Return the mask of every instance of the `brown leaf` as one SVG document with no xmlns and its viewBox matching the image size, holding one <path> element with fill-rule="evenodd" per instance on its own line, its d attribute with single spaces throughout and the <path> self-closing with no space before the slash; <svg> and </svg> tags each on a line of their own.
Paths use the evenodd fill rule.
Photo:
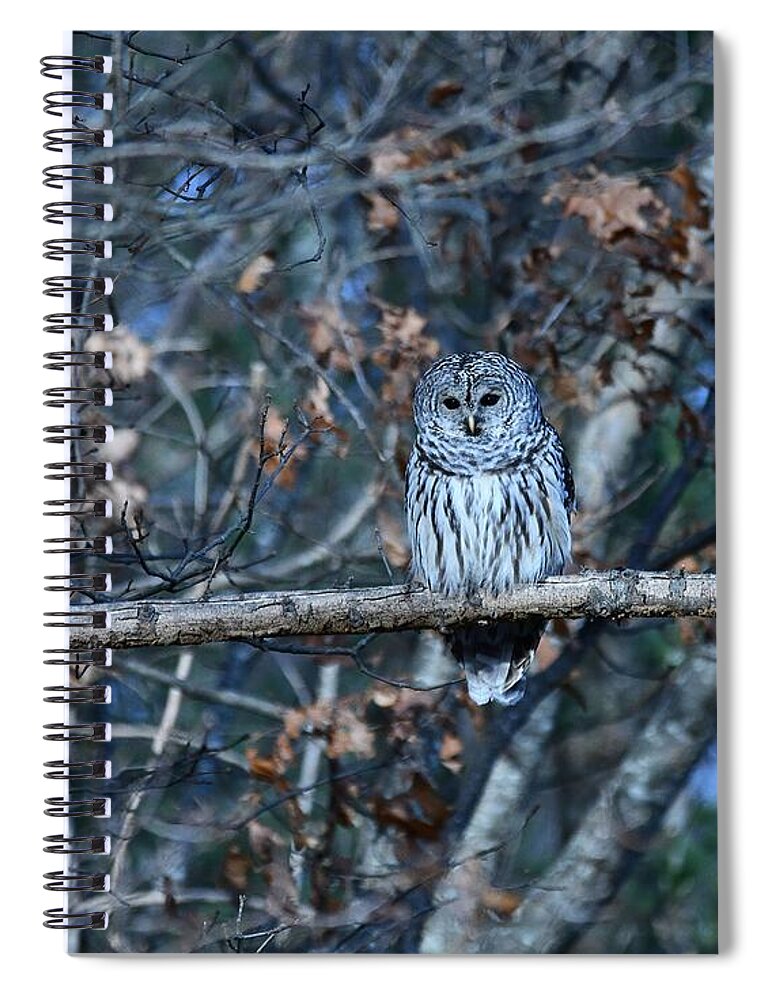
<svg viewBox="0 0 770 1000">
<path fill-rule="evenodd" d="M 411 307 L 404 308 L 393 306 L 378 300 L 374 300 L 381 310 L 381 318 L 377 326 L 382 336 L 382 344 L 371 353 L 372 362 L 386 373 L 386 378 L 381 390 L 381 397 L 384 403 L 392 404 L 397 414 L 404 415 L 410 411 L 413 387 L 425 363 L 438 355 L 440 348 L 438 340 L 423 334 L 428 320 Z"/>
<path fill-rule="evenodd" d="M 449 136 L 423 138 L 421 130 L 413 126 L 406 126 L 383 137 L 378 143 L 371 156 L 371 172 L 374 177 L 385 178 L 396 172 L 421 168 L 442 160 L 447 160 L 447 170 L 433 178 L 434 181 L 456 178 L 458 173 L 451 169 L 451 161 L 465 151 L 459 139 Z"/>
<path fill-rule="evenodd" d="M 286 453 L 292 442 L 291 436 L 287 431 L 287 422 L 273 406 L 267 413 L 264 428 L 264 447 L 268 456 L 264 464 L 264 469 L 267 474 L 272 474 L 280 467 Z M 309 454 L 306 444 L 300 444 L 294 451 L 275 479 L 275 484 L 289 490 L 295 485 L 298 472 L 298 464 Z M 260 443 L 256 436 L 252 444 L 252 451 L 255 458 L 260 459 Z"/>
<path fill-rule="evenodd" d="M 404 527 L 402 519 L 394 517 L 391 513 L 380 507 L 377 512 L 377 526 L 379 531 L 383 551 L 390 565 L 399 568 L 407 568 L 411 557 L 411 551 L 405 536 Z"/>
<path fill-rule="evenodd" d="M 329 405 L 330 391 L 326 382 L 322 378 L 317 377 L 311 388 L 304 397 L 301 406 L 302 410 L 307 413 L 311 420 L 318 423 L 319 427 L 331 428 L 333 424 L 332 414 Z"/>
<path fill-rule="evenodd" d="M 287 710 L 284 716 L 284 729 L 290 739 L 295 740 L 306 730 L 316 735 L 326 735 L 332 716 L 333 710 L 333 703 L 324 699 L 302 708 Z"/>
<path fill-rule="evenodd" d="M 325 380 L 319 376 L 300 404 L 300 408 L 310 419 L 312 427 L 313 441 L 319 440 L 322 432 L 330 431 L 334 441 L 334 454 L 339 458 L 345 458 L 348 454 L 350 443 L 350 436 L 344 429 L 335 425 L 330 406 L 330 390 Z"/>
<path fill-rule="evenodd" d="M 382 708 L 390 708 L 394 706 L 398 698 L 398 692 L 396 688 L 382 684 L 377 684 L 372 691 L 371 700 L 377 705 Z"/>
<path fill-rule="evenodd" d="M 276 850 L 283 847 L 283 842 L 280 836 L 272 829 L 266 825 L 256 820 L 250 820 L 247 826 L 247 831 L 251 850 L 256 859 L 263 863 L 270 861 Z"/>
<path fill-rule="evenodd" d="M 324 736 L 327 740 L 326 754 L 334 760 L 344 754 L 352 754 L 369 758 L 374 756 L 374 735 L 364 720 L 357 715 L 352 700 L 336 702 L 321 700 L 303 708 L 290 710 L 284 716 L 285 733 L 289 739 L 296 740 L 304 732 L 308 730 L 316 736 Z"/>
<path fill-rule="evenodd" d="M 294 750 L 291 745 L 290 738 L 285 730 L 279 734 L 275 742 L 273 754 L 281 770 L 284 771 L 286 766 L 294 760 L 295 754 Z"/>
<path fill-rule="evenodd" d="M 301 306 L 298 311 L 308 334 L 308 343 L 311 351 L 320 364 L 342 371 L 352 371 L 354 360 L 360 360 L 364 353 L 358 332 L 343 316 L 336 303 L 328 299 L 322 299 L 307 305 Z"/>
<path fill-rule="evenodd" d="M 458 773 L 464 766 L 461 758 L 463 751 L 463 745 L 461 740 L 454 734 L 445 732 L 439 752 L 439 756 L 444 766 L 454 773 Z"/>
<path fill-rule="evenodd" d="M 536 661 L 536 672 L 546 670 L 557 658 L 561 651 L 561 647 L 559 643 L 554 641 L 547 633 L 541 640 L 537 648 Z"/>
<path fill-rule="evenodd" d="M 685 220 L 688 225 L 701 229 L 706 229 L 709 224 L 709 209 L 707 199 L 698 186 L 694 176 L 683 160 L 680 160 L 674 168 L 668 174 L 672 181 L 682 190 L 685 215 Z"/>
<path fill-rule="evenodd" d="M 579 384 L 577 375 L 565 372 L 559 372 L 553 376 L 552 381 L 551 389 L 553 396 L 563 402 L 574 404 L 577 400 L 579 393 Z"/>
<path fill-rule="evenodd" d="M 481 895 L 481 905 L 487 909 L 491 910 L 498 916 L 504 918 L 510 917 L 515 910 L 519 907 L 522 901 L 522 897 L 514 891 L 492 887 L 490 886 L 483 891 Z"/>
<path fill-rule="evenodd" d="M 342 800 L 339 795 L 334 795 L 331 803 L 331 807 L 336 825 L 348 828 L 354 827 L 356 820 L 356 812 L 350 804 Z"/>
<path fill-rule="evenodd" d="M 366 758 L 372 758 L 375 753 L 373 733 L 365 722 L 357 717 L 354 711 L 347 705 L 339 705 L 333 715 L 327 753 L 330 758 L 335 759 L 345 754 L 352 754 Z"/>
<path fill-rule="evenodd" d="M 448 80 L 444 80 L 433 87 L 428 94 L 428 104 L 434 108 L 439 106 L 449 99 L 464 92 L 464 85 L 458 81 Z"/>
<path fill-rule="evenodd" d="M 246 748 L 245 753 L 248 764 L 250 774 L 259 780 L 268 782 L 272 784 L 276 783 L 282 774 L 282 769 L 273 757 L 261 757 L 256 750 L 252 748 Z"/>
<path fill-rule="evenodd" d="M 248 888 L 249 877 L 253 867 L 251 859 L 236 845 L 231 845 L 228 849 L 222 865 L 222 875 L 227 885 L 239 892 L 243 892 Z"/>
<path fill-rule="evenodd" d="M 268 275 L 273 271 L 275 264 L 275 257 L 269 253 L 263 253 L 250 261 L 240 275 L 236 284 L 236 290 L 241 293 L 250 294 L 264 286 Z"/>
<path fill-rule="evenodd" d="M 294 919 L 298 913 L 299 905 L 296 886 L 289 870 L 285 844 L 279 835 L 269 827 L 253 819 L 247 826 L 250 848 L 258 864 L 257 869 L 269 886 L 265 901 L 267 910 L 278 919 Z M 295 846 L 301 846 L 301 838 L 295 838 Z"/>
<path fill-rule="evenodd" d="M 374 813 L 379 823 L 384 826 L 393 826 L 415 838 L 430 840 L 437 840 L 443 826 L 452 811 L 426 779 L 420 773 L 414 773 L 410 789 L 389 799 L 377 795 L 374 801 Z"/>
<path fill-rule="evenodd" d="M 670 211 L 650 188 L 639 183 L 635 177 L 613 177 L 600 172 L 595 177 L 580 179 L 571 176 L 552 184 L 543 199 L 544 205 L 556 200 L 564 202 L 564 217 L 577 216 L 584 218 L 590 232 L 599 239 L 608 244 L 626 231 L 636 234 L 644 234 L 664 230 L 670 222 Z"/>
<path fill-rule="evenodd" d="M 363 194 L 369 205 L 367 212 L 367 228 L 372 232 L 392 231 L 398 228 L 401 216 L 395 205 L 379 192 Z"/>
<path fill-rule="evenodd" d="M 393 133 L 381 140 L 371 157 L 371 172 L 373 176 L 383 178 L 387 177 L 393 173 L 420 165 L 418 156 L 414 153 L 398 148 L 399 137 L 397 133 Z"/>
<path fill-rule="evenodd" d="M 680 640 L 684 646 L 693 645 L 699 639 L 698 632 L 692 620 L 688 619 L 678 619 L 677 626 Z"/>
<path fill-rule="evenodd" d="M 119 323 L 110 333 L 92 333 L 85 342 L 84 349 L 88 351 L 112 353 L 112 374 L 117 381 L 126 384 L 143 379 L 149 370 L 153 355 L 153 348 L 124 325 Z"/>
<path fill-rule="evenodd" d="M 285 714 L 283 718 L 286 736 L 291 740 L 296 740 L 301 734 L 305 725 L 306 713 L 305 709 L 290 709 Z"/>
</svg>

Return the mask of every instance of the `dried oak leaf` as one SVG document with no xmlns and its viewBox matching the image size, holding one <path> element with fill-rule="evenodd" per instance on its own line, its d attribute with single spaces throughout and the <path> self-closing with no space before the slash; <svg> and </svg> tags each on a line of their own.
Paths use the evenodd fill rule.
<svg viewBox="0 0 770 1000">
<path fill-rule="evenodd" d="M 393 710 L 394 716 L 399 717 L 410 714 L 433 710 L 441 696 L 440 692 L 419 690 L 410 688 L 402 688 L 398 689 L 384 684 L 376 684 L 373 688 L 370 695 L 372 701 L 380 707 Z"/>
<path fill-rule="evenodd" d="M 334 710 L 334 703 L 328 700 L 323 699 L 302 708 L 288 710 L 284 716 L 284 729 L 290 739 L 295 740 L 305 731 L 318 735 L 326 735 L 330 726 Z"/>
<path fill-rule="evenodd" d="M 464 92 L 464 86 L 461 82 L 453 80 L 443 80 L 434 86 L 428 93 L 428 104 L 432 107 L 438 107 L 450 98 L 457 96 Z"/>
<path fill-rule="evenodd" d="M 669 225 L 671 213 L 653 190 L 631 177 L 614 177 L 599 172 L 595 177 L 582 179 L 571 176 L 553 183 L 543 197 L 543 203 L 547 205 L 556 200 L 564 203 L 563 213 L 565 217 L 578 216 L 584 219 L 591 233 L 606 244 L 612 243 L 619 235 L 629 231 L 635 234 L 646 234 L 663 230 Z"/>
<path fill-rule="evenodd" d="M 274 270 L 275 264 L 274 254 L 268 253 L 263 253 L 251 260 L 246 266 L 240 275 L 236 284 L 236 291 L 245 294 L 251 294 L 264 286 L 270 273 Z"/>
<path fill-rule="evenodd" d="M 695 177 L 684 161 L 680 160 L 677 164 L 668 174 L 669 178 L 682 190 L 685 222 L 689 225 L 699 229 L 707 229 L 710 217 L 708 202 L 703 192 L 699 189 Z"/>
<path fill-rule="evenodd" d="M 318 424 L 319 428 L 333 428 L 333 417 L 329 406 L 330 392 L 328 385 L 322 378 L 317 377 L 311 388 L 305 395 L 301 404 L 301 408 L 313 422 Z"/>
<path fill-rule="evenodd" d="M 231 845 L 227 851 L 222 866 L 222 877 L 227 885 L 239 892 L 243 892 L 247 889 L 250 875 L 253 869 L 252 859 L 236 845 Z"/>
<path fill-rule="evenodd" d="M 251 850 L 258 865 L 258 869 L 269 887 L 265 902 L 268 912 L 279 919 L 295 919 L 300 909 L 296 886 L 289 870 L 285 844 L 279 835 L 269 827 L 255 820 L 248 822 L 247 831 Z M 295 846 L 300 846 L 301 842 L 295 839 Z"/>
<path fill-rule="evenodd" d="M 439 342 L 434 338 L 427 336 L 423 333 L 428 321 L 412 307 L 397 307 L 381 301 L 375 300 L 381 311 L 381 318 L 377 325 L 382 337 L 381 345 L 372 352 L 371 357 L 374 364 L 385 372 L 386 378 L 381 390 L 382 401 L 391 405 L 400 413 L 409 412 L 414 384 L 426 362 L 436 358 L 440 349 Z"/>
<path fill-rule="evenodd" d="M 267 412 L 264 427 L 264 446 L 267 457 L 264 464 L 264 471 L 269 475 L 274 474 L 284 461 L 288 450 L 292 444 L 292 439 L 287 430 L 287 422 L 274 407 Z M 276 477 L 275 484 L 289 490 L 296 484 L 298 465 L 308 454 L 308 447 L 304 443 L 297 446 Z M 255 458 L 260 459 L 260 440 L 255 437 L 252 443 L 251 450 Z"/>
<path fill-rule="evenodd" d="M 413 126 L 405 126 L 386 135 L 378 143 L 371 156 L 371 172 L 374 177 L 385 179 L 395 172 L 418 169 L 440 161 L 447 161 L 447 169 L 433 178 L 434 181 L 457 178 L 457 172 L 451 169 L 451 162 L 466 150 L 458 139 L 450 136 L 429 137 L 423 135 L 420 129 Z"/>
<path fill-rule="evenodd" d="M 342 371 L 348 372 L 352 370 L 354 361 L 362 359 L 364 351 L 356 328 L 346 320 L 336 303 L 326 299 L 300 306 L 298 313 L 307 331 L 310 350 L 320 364 Z"/>
<path fill-rule="evenodd" d="M 446 732 L 443 737 L 439 753 L 439 756 L 444 766 L 454 773 L 458 773 L 464 767 L 461 758 L 463 751 L 463 742 L 454 734 Z"/>
<path fill-rule="evenodd" d="M 126 384 L 143 379 L 149 370 L 153 355 L 153 349 L 149 344 L 142 340 L 125 325 L 119 324 L 108 334 L 99 332 L 91 334 L 85 342 L 84 349 L 88 351 L 111 353 L 112 357 L 111 373 L 116 381 Z"/>
<path fill-rule="evenodd" d="M 259 780 L 272 784 L 277 783 L 282 777 L 285 765 L 273 756 L 269 757 L 260 756 L 258 752 L 252 748 L 246 748 L 245 754 L 249 769 L 250 774 Z"/>
<path fill-rule="evenodd" d="M 337 706 L 332 718 L 330 735 L 326 753 L 329 758 L 335 759 L 345 754 L 352 754 L 366 758 L 371 758 L 375 755 L 374 736 L 367 724 L 355 714 L 350 705 L 343 704 Z"/>
<path fill-rule="evenodd" d="M 390 565 L 399 568 L 407 568 L 411 557 L 410 548 L 405 536 L 403 521 L 380 507 L 377 512 L 377 526 L 381 541 L 383 552 Z"/>
<path fill-rule="evenodd" d="M 424 776 L 414 772 L 409 790 L 388 799 L 381 796 L 375 797 L 373 804 L 375 817 L 381 826 L 393 826 L 415 838 L 430 840 L 438 839 L 442 828 L 452 811 Z"/>
<path fill-rule="evenodd" d="M 510 917 L 513 913 L 520 905 L 522 901 L 521 895 L 512 890 L 501 889 L 490 886 L 482 892 L 480 901 L 482 906 L 496 914 L 498 917 L 505 918 Z"/>
<path fill-rule="evenodd" d="M 247 832 L 251 850 L 257 860 L 261 862 L 269 861 L 277 849 L 282 849 L 283 842 L 279 834 L 268 826 L 256 820 L 251 820 L 247 825 Z"/>
<path fill-rule="evenodd" d="M 334 452 L 338 458 L 345 458 L 349 450 L 350 436 L 344 429 L 335 425 L 329 402 L 331 393 L 328 385 L 319 375 L 300 403 L 300 408 L 309 418 L 312 424 L 313 432 L 330 431 L 336 440 Z"/>
<path fill-rule="evenodd" d="M 366 216 L 367 228 L 372 232 L 389 232 L 397 229 L 401 218 L 399 211 L 393 203 L 378 192 L 363 194 L 369 205 Z"/>
<path fill-rule="evenodd" d="M 289 710 L 284 717 L 284 729 L 289 739 L 295 740 L 305 731 L 327 738 L 326 753 L 329 758 L 335 759 L 345 754 L 350 754 L 370 758 L 375 755 L 374 736 L 366 723 L 357 715 L 353 705 L 349 702 L 333 702 L 321 699 L 306 708 Z"/>
</svg>

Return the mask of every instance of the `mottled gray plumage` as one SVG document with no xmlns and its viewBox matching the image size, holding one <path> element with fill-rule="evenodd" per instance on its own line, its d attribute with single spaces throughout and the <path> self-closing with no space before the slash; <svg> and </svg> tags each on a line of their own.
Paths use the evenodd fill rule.
<svg viewBox="0 0 770 1000">
<path fill-rule="evenodd" d="M 561 572 L 570 555 L 570 516 L 574 508 L 574 490 L 571 472 L 559 436 L 543 415 L 533 380 L 514 362 L 499 353 L 479 352 L 441 357 L 427 370 L 414 390 L 416 437 L 406 472 L 406 516 L 411 545 L 413 578 L 436 592 L 468 595 L 478 591 L 503 592 L 516 583 L 536 581 Z M 523 697 L 525 676 L 543 631 L 544 622 L 497 622 L 458 629 L 451 636 L 452 650 L 464 668 L 471 698 L 480 705 L 492 700 L 512 705 Z"/>
</svg>

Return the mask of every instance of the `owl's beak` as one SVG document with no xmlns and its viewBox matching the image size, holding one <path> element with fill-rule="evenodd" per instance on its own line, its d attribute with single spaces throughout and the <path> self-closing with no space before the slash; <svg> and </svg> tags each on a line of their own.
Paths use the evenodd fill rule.
<svg viewBox="0 0 770 1000">
<path fill-rule="evenodd" d="M 466 424 L 469 432 L 471 436 L 476 436 L 477 431 L 477 427 L 476 420 L 473 414 L 469 414 L 466 419 Z"/>
</svg>

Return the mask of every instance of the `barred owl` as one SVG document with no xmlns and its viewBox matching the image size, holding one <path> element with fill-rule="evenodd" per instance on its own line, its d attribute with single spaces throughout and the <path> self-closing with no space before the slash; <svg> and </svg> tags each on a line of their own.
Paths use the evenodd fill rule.
<svg viewBox="0 0 770 1000">
<path fill-rule="evenodd" d="M 440 357 L 424 374 L 414 392 L 415 442 L 409 459 L 406 478 L 406 516 L 412 552 L 411 577 L 431 590 L 451 595 L 469 595 L 479 591 L 502 593 L 515 583 L 533 582 L 561 572 L 570 555 L 570 518 L 575 506 L 572 474 L 558 434 L 543 415 L 535 385 L 519 365 L 499 353 L 477 352 Z M 455 629 L 450 636 L 451 649 L 465 671 L 470 696 L 478 705 L 493 701 L 513 706 L 524 694 L 526 675 L 544 628 L 544 621 L 498 621 Z"/>
</svg>

